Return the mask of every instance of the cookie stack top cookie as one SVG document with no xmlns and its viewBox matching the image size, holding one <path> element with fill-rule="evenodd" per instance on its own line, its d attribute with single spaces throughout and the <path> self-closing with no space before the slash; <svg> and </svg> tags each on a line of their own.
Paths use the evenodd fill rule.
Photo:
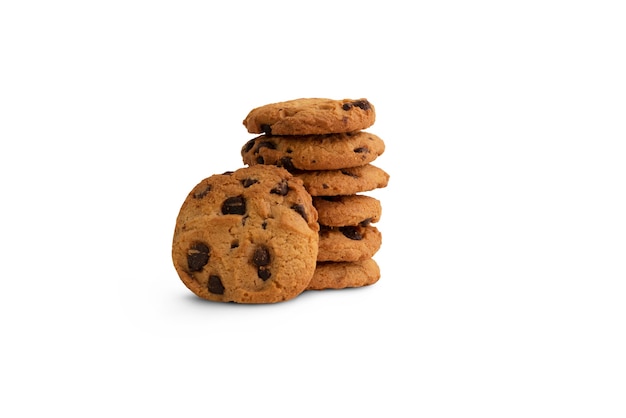
<svg viewBox="0 0 626 418">
<path fill-rule="evenodd" d="M 321 98 L 303 98 L 270 104 L 258 107 L 249 112 L 243 123 L 249 133 L 264 133 L 270 135 L 302 135 L 352 132 L 365 129 L 374 124 L 375 118 L 375 107 L 366 99 L 354 100 L 350 99 L 336 100 Z"/>
</svg>

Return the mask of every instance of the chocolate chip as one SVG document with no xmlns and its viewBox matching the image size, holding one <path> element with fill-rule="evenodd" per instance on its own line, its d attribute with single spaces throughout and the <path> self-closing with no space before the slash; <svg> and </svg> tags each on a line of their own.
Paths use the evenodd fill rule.
<svg viewBox="0 0 626 418">
<path fill-rule="evenodd" d="M 242 180 L 241 181 L 241 182 L 244 188 L 247 188 L 254 184 L 258 183 L 258 179 L 246 178 Z"/>
<path fill-rule="evenodd" d="M 214 294 L 218 294 L 222 295 L 223 294 L 225 289 L 223 285 L 220 277 L 216 275 L 210 275 L 209 278 L 207 287 L 209 292 Z"/>
<path fill-rule="evenodd" d="M 291 148 L 287 148 L 286 151 L 286 153 L 293 153 L 293 150 Z"/>
<path fill-rule="evenodd" d="M 328 189 L 330 186 L 328 184 L 324 183 L 322 185 L 323 190 L 324 189 Z"/>
<path fill-rule="evenodd" d="M 345 170 L 341 170 L 341 173 L 348 176 L 355 178 L 359 178 L 360 177 L 356 174 L 344 169 Z"/>
<path fill-rule="evenodd" d="M 350 103 L 345 103 L 344 105 L 343 103 L 342 109 L 346 111 L 350 110 L 352 108 L 352 104 Z"/>
<path fill-rule="evenodd" d="M 272 134 L 272 130 L 270 125 L 266 124 L 261 124 L 260 127 L 262 131 L 263 132 L 268 135 L 270 135 Z"/>
<path fill-rule="evenodd" d="M 212 187 L 210 184 L 205 187 L 205 188 L 198 192 L 194 193 L 193 197 L 196 199 L 200 199 L 205 197 L 212 189 Z"/>
<path fill-rule="evenodd" d="M 233 240 L 231 243 L 230 248 L 233 249 L 238 248 L 239 246 L 239 241 L 237 240 Z"/>
<path fill-rule="evenodd" d="M 188 267 L 189 271 L 194 272 L 201 271 L 208 262 L 210 258 L 210 249 L 205 243 L 198 242 L 191 246 L 187 253 L 187 259 Z"/>
<path fill-rule="evenodd" d="M 264 266 L 260 266 L 257 271 L 258 275 L 259 278 L 265 281 L 269 279 L 271 277 L 271 273 L 268 268 Z"/>
<path fill-rule="evenodd" d="M 246 202 L 243 196 L 237 196 L 235 197 L 230 197 L 225 200 L 222 205 L 221 209 L 223 214 L 230 214 L 243 215 L 246 211 Z"/>
<path fill-rule="evenodd" d="M 356 153 L 368 153 L 369 151 L 370 150 L 366 147 L 358 147 L 353 150 Z"/>
<path fill-rule="evenodd" d="M 292 209 L 302 216 L 305 221 L 308 222 L 308 218 L 305 207 L 301 204 L 295 204 L 291 206 L 291 210 Z"/>
<path fill-rule="evenodd" d="M 292 158 L 290 157 L 282 157 L 280 160 L 278 165 L 283 167 L 284 168 L 289 171 L 291 171 L 295 169 L 295 166 L 293 165 Z"/>
<path fill-rule="evenodd" d="M 289 186 L 287 180 L 283 180 L 273 188 L 270 192 L 270 193 L 275 194 L 282 196 L 286 196 L 288 194 L 289 190 Z"/>
<path fill-rule="evenodd" d="M 353 226 L 345 226 L 339 228 L 340 232 L 342 232 L 344 236 L 352 240 L 361 240 L 364 238 L 363 237 L 357 228 Z"/>
<path fill-rule="evenodd" d="M 246 153 L 250 151 L 253 147 L 255 143 L 256 139 L 257 138 L 249 140 L 244 146 L 243 149 L 244 153 Z"/>
<path fill-rule="evenodd" d="M 256 162 L 259 164 L 264 164 L 264 158 L 262 156 L 258 156 L 256 159 Z"/>
<path fill-rule="evenodd" d="M 255 152 L 258 153 L 261 148 L 266 148 L 274 150 L 276 149 L 276 145 L 274 142 L 270 141 L 260 141 L 259 144 L 258 144 Z"/>
<path fill-rule="evenodd" d="M 266 246 L 260 245 L 255 250 L 252 259 L 252 263 L 258 267 L 263 266 L 270 264 L 270 250 Z"/>
<path fill-rule="evenodd" d="M 356 101 L 352 102 L 353 105 L 360 108 L 365 111 L 370 110 L 371 106 L 369 102 L 366 100 L 358 100 L 360 101 Z"/>
<path fill-rule="evenodd" d="M 235 172 L 233 171 L 226 171 L 222 173 L 222 175 L 226 175 L 229 176 L 233 174 Z"/>
<path fill-rule="evenodd" d="M 261 225 L 263 230 L 266 230 L 267 228 L 268 223 L 267 220 L 264 220 Z"/>
</svg>

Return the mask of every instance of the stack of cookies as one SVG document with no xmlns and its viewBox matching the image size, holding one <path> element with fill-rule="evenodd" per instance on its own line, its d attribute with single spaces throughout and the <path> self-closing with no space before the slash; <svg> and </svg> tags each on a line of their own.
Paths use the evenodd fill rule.
<svg viewBox="0 0 626 418">
<path fill-rule="evenodd" d="M 372 104 L 365 99 L 354 100 L 350 99 L 338 100 L 311 98 L 269 104 L 253 109 L 243 122 L 249 133 L 262 134 L 246 142 L 241 151 L 243 162 L 249 166 L 266 165 L 281 167 L 303 182 L 304 188 L 312 197 L 312 203 L 318 214 L 319 238 L 315 271 L 307 289 L 334 289 L 365 286 L 375 283 L 380 277 L 379 267 L 372 257 L 379 250 L 382 243 L 382 234 L 373 224 L 380 219 L 382 207 L 379 200 L 364 193 L 387 186 L 389 174 L 371 163 L 386 150 L 382 138 L 363 130 L 373 125 L 375 121 L 375 110 Z"/>
</svg>

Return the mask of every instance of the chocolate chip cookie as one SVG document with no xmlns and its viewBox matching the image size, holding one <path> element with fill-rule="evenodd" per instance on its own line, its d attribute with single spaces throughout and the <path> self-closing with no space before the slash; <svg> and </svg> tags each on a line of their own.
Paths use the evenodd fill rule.
<svg viewBox="0 0 626 418">
<path fill-rule="evenodd" d="M 244 163 L 249 165 L 264 164 L 281 166 L 291 171 L 295 169 L 306 170 L 328 170 L 346 168 L 365 165 L 373 161 L 385 151 L 385 145 L 382 139 L 375 135 L 364 131 L 336 134 L 294 136 L 262 135 L 248 141 L 242 148 L 241 153 Z"/>
<path fill-rule="evenodd" d="M 292 100 L 264 105 L 253 109 L 242 122 L 250 133 L 263 133 L 271 135 L 301 135 L 339 133 L 358 131 L 368 128 L 375 123 L 375 108 L 368 100 L 363 98 L 358 100 L 350 99 L 337 100 L 321 98 L 301 98 Z"/>
<path fill-rule="evenodd" d="M 318 262 L 331 261 L 338 262 L 353 261 L 360 261 L 371 258 L 380 248 L 382 241 L 382 236 L 380 232 L 376 227 L 370 225 L 368 226 L 347 226 L 334 228 L 323 226 L 320 227 L 319 236 L 319 249 L 317 259 Z"/>
<path fill-rule="evenodd" d="M 379 222 L 382 211 L 382 206 L 380 201 L 373 197 L 365 195 L 344 195 L 342 196 L 318 196 L 313 198 L 313 204 L 318 212 L 318 219 L 319 223 L 326 226 L 335 227 L 360 225 L 365 226 L 371 223 Z"/>
<path fill-rule="evenodd" d="M 366 260 L 354 262 L 319 262 L 312 279 L 306 290 L 340 289 L 354 287 L 361 287 L 370 285 L 376 283 L 380 277 L 380 270 L 378 264 L 372 259 L 366 259 Z"/>
<path fill-rule="evenodd" d="M 258 165 L 206 178 L 193 188 L 183 203 L 177 218 L 172 245 L 172 257 L 175 268 L 183 283 L 199 297 L 213 301 L 247 303 L 271 303 L 292 299 L 306 288 L 314 273 L 318 249 L 319 229 L 316 210 L 313 206 L 311 197 L 305 190 L 301 181 L 281 167 Z"/>
<path fill-rule="evenodd" d="M 367 164 L 362 166 L 332 170 L 318 170 L 302 171 L 298 170 L 293 172 L 296 176 L 303 180 L 306 190 L 313 196 L 326 196 L 351 195 L 386 187 L 389 180 L 389 176 L 385 171 L 378 167 L 371 164 Z"/>
</svg>

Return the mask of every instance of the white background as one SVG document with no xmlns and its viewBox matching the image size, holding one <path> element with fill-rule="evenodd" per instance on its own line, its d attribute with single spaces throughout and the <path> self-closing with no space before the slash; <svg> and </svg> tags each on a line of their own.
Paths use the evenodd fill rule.
<svg viewBox="0 0 626 418">
<path fill-rule="evenodd" d="M 456 1 L 410 2 L 390 1 L 232 2 L 126 1 L 5 1 L 0 7 L 0 280 L 0 372 L 2 416 L 179 416 L 624 417 L 626 413 L 626 149 L 626 14 L 620 1 Z M 241 167 L 240 147 L 251 137 L 240 122 L 254 106 L 300 97 L 367 98 L 377 107 L 377 121 L 369 130 L 384 139 L 388 150 L 374 163 L 391 174 L 390 186 L 372 193 L 381 199 L 383 246 L 375 257 L 383 272 L 379 282 L 368 288 L 307 293 L 282 304 L 255 306 L 201 302 L 178 279 L 170 259 L 173 224 L 188 190 L 206 176 Z"/>
</svg>

